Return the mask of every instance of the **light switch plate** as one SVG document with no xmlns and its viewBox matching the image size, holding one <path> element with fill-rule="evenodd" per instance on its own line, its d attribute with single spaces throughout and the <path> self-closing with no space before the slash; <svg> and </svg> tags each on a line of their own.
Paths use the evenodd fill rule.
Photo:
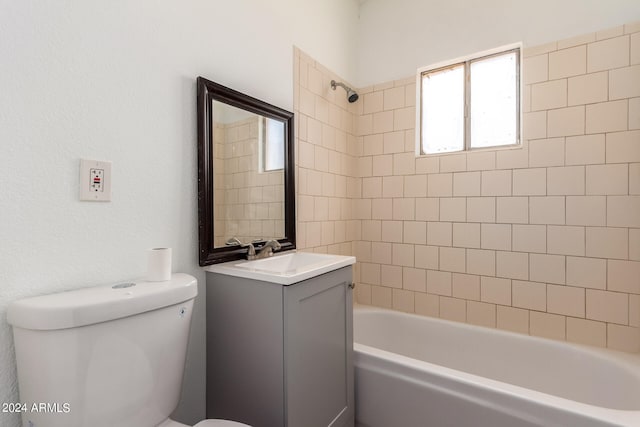
<svg viewBox="0 0 640 427">
<path fill-rule="evenodd" d="M 80 162 L 80 200 L 85 201 L 111 201 L 111 162 L 81 159 Z"/>
</svg>

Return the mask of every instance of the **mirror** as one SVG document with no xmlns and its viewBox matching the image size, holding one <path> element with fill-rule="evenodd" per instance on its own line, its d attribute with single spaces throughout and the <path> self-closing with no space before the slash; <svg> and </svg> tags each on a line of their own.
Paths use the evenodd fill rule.
<svg viewBox="0 0 640 427">
<path fill-rule="evenodd" d="M 249 249 L 241 246 L 237 242 L 250 243 L 258 250 L 269 240 L 278 240 L 282 250 L 295 249 L 295 206 L 293 141 L 294 135 L 292 113 L 198 76 L 197 84 L 198 172 L 199 262 L 201 266 L 245 258 Z"/>
</svg>

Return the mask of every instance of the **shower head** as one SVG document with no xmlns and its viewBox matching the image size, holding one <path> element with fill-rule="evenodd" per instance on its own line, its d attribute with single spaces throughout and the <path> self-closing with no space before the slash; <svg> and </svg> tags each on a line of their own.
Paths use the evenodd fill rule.
<svg viewBox="0 0 640 427">
<path fill-rule="evenodd" d="M 347 93 L 347 96 L 349 103 L 353 103 L 357 101 L 359 97 L 359 96 L 354 90 L 347 86 L 343 83 L 332 80 L 331 83 L 331 88 L 336 91 L 336 86 L 340 86 L 344 88 Z"/>
</svg>

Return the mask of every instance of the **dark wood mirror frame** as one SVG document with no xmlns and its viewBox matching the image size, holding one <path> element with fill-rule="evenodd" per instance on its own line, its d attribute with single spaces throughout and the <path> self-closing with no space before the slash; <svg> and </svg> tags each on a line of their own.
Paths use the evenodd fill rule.
<svg viewBox="0 0 640 427">
<path fill-rule="evenodd" d="M 246 258 L 248 249 L 236 246 L 214 247 L 214 166 L 213 123 L 211 107 L 214 100 L 269 118 L 283 122 L 285 126 L 284 157 L 284 238 L 278 239 L 283 251 L 295 249 L 295 206 L 294 155 L 294 115 L 290 112 L 201 77 L 197 77 L 197 118 L 198 140 L 198 216 L 199 238 L 199 265 L 203 266 Z M 262 248 L 265 241 L 253 243 L 256 249 Z"/>
</svg>

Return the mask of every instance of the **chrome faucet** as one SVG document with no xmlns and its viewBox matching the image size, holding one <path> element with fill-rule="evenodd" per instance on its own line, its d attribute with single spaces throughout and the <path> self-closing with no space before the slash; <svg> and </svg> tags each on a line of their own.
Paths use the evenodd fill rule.
<svg viewBox="0 0 640 427">
<path fill-rule="evenodd" d="M 247 255 L 247 259 L 250 260 L 256 259 L 256 254 L 255 249 L 252 243 L 243 244 L 237 237 L 232 237 L 226 241 L 225 244 L 229 246 L 235 246 L 246 247 L 248 248 Z"/>
<path fill-rule="evenodd" d="M 266 242 L 262 247 L 257 254 L 254 259 L 260 259 L 273 256 L 273 250 L 278 250 L 281 248 L 281 244 L 275 239 L 271 239 Z"/>
</svg>

